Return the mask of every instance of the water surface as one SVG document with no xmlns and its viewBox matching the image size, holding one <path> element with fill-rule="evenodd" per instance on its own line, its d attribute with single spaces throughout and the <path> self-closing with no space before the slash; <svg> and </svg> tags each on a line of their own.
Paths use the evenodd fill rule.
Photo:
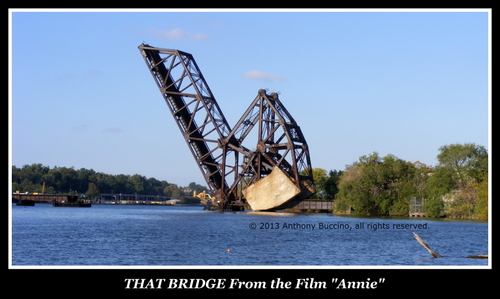
<svg viewBox="0 0 500 299">
<path fill-rule="evenodd" d="M 94 205 L 90 208 L 53 207 L 49 204 L 37 203 L 35 207 L 12 206 L 12 265 L 57 266 L 79 265 L 100 266 L 210 266 L 214 265 L 281 266 L 448 266 L 488 266 L 488 260 L 464 258 L 471 255 L 488 254 L 488 224 L 483 222 L 426 219 L 341 217 L 330 214 L 269 213 L 247 212 L 221 212 L 205 211 L 199 206 L 100 205 Z M 414 238 L 412 232 L 416 232 L 432 249 L 444 257 L 434 259 Z"/>
</svg>

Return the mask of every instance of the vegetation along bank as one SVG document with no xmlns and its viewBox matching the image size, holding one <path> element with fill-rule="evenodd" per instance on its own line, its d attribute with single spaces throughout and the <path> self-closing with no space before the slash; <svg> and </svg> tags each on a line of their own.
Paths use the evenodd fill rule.
<svg viewBox="0 0 500 299">
<path fill-rule="evenodd" d="M 446 145 L 439 148 L 438 161 L 437 165 L 431 166 L 418 162 L 405 161 L 390 154 L 382 157 L 376 152 L 360 157 L 358 161 L 346 166 L 345 170 L 327 170 L 314 167 L 313 172 L 317 193 L 312 197 L 318 199 L 335 199 L 335 213 L 347 213 L 356 215 L 387 216 L 408 216 L 410 197 L 425 198 L 424 207 L 427 217 L 442 217 L 476 219 L 488 219 L 488 154 L 486 148 L 472 143 Z M 157 195 L 180 199 L 189 202 L 199 200 L 192 197 L 194 190 L 198 193 L 209 190 L 205 187 L 194 182 L 185 187 L 137 174 L 131 175 L 112 175 L 83 168 L 76 170 L 72 167 L 50 167 L 39 164 L 33 164 L 20 167 L 12 166 L 12 192 L 41 192 L 55 194 L 84 194 L 87 199 L 97 198 L 100 193 L 113 193 Z"/>
</svg>

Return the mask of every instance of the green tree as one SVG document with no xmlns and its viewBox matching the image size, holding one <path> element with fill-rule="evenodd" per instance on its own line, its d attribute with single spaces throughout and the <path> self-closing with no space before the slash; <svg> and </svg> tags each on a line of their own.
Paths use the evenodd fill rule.
<svg viewBox="0 0 500 299">
<path fill-rule="evenodd" d="M 88 188 L 90 181 L 90 176 L 96 172 L 92 169 L 80 168 L 77 172 L 78 185 L 76 188 L 77 190 L 82 191 L 88 189 Z"/>
<path fill-rule="evenodd" d="M 89 183 L 88 186 L 88 188 L 85 194 L 85 196 L 89 199 L 93 199 L 99 195 L 99 191 L 95 183 Z"/>
<path fill-rule="evenodd" d="M 486 177 L 482 182 L 477 185 L 477 198 L 476 202 L 475 211 L 474 211 L 477 218 L 482 219 L 488 219 L 488 180 Z"/>
<path fill-rule="evenodd" d="M 343 213 L 350 213 L 351 211 L 354 213 L 362 213 L 367 211 L 369 207 L 369 200 L 367 192 L 363 188 L 361 182 L 363 174 L 362 167 L 364 166 L 355 163 L 347 167 L 340 179 L 339 186 L 339 191 L 336 196 L 335 211 Z"/>
<path fill-rule="evenodd" d="M 437 157 L 439 162 L 436 172 L 429 181 L 429 194 L 434 198 L 440 197 L 444 202 L 444 211 L 447 216 L 457 218 L 475 218 L 479 217 L 483 218 L 487 212 L 488 203 L 487 194 L 483 191 L 488 189 L 488 154 L 486 149 L 482 146 L 471 143 L 465 144 L 454 144 L 443 146 L 439 148 L 440 152 Z"/>
<path fill-rule="evenodd" d="M 330 171 L 324 183 L 325 198 L 334 199 L 339 190 L 338 186 L 340 181 L 341 174 L 342 176 L 343 171 L 331 170 Z"/>
<path fill-rule="evenodd" d="M 129 178 L 131 177 L 128 175 L 120 174 L 115 176 L 114 177 L 115 182 L 113 187 L 114 193 L 118 193 L 131 194 L 135 192 L 135 190 L 134 186 L 130 183 Z"/>
<path fill-rule="evenodd" d="M 310 198 L 317 199 L 334 199 L 338 191 L 338 186 L 342 172 L 343 171 L 331 170 L 328 173 L 325 169 L 319 168 L 313 168 L 312 173 L 313 171 L 313 178 L 316 191 L 316 194 Z"/>
<path fill-rule="evenodd" d="M 313 168 L 312 171 L 315 189 L 316 189 L 316 194 L 315 194 L 310 198 L 315 199 L 319 199 L 324 198 L 326 192 L 325 191 L 325 183 L 327 179 L 327 172 L 325 169 L 319 168 Z"/>
<path fill-rule="evenodd" d="M 370 155 L 360 157 L 359 161 L 347 167 L 347 170 L 343 173 L 339 183 L 339 190 L 336 197 L 337 202 L 336 207 L 337 211 L 342 211 L 351 210 L 354 214 L 373 215 L 407 215 L 409 207 L 409 198 L 418 194 L 413 181 L 416 173 L 416 167 L 411 163 L 398 158 L 393 155 L 388 155 L 382 158 L 375 152 Z"/>
<path fill-rule="evenodd" d="M 440 217 L 444 216 L 444 206 L 443 201 L 439 198 L 426 198 L 424 203 L 423 206 L 423 210 L 424 210 L 427 217 Z"/>
<path fill-rule="evenodd" d="M 428 178 L 425 184 L 425 190 L 424 194 L 426 198 L 440 198 L 454 189 L 455 185 L 454 173 L 452 169 L 440 167 L 439 166 L 434 168 L 433 172 L 431 174 Z"/>
<path fill-rule="evenodd" d="M 439 148 L 440 152 L 437 157 L 440 167 L 446 168 L 452 170 L 456 175 L 456 183 L 458 188 L 464 188 L 473 180 L 480 182 L 484 178 L 484 174 L 488 169 L 488 154 L 486 150 L 483 146 L 479 146 L 473 143 L 467 143 L 465 144 L 452 144 L 443 146 Z"/>
<path fill-rule="evenodd" d="M 164 188 L 169 184 L 165 181 L 161 181 L 154 178 L 149 178 L 145 180 L 144 186 L 145 190 L 144 191 L 145 194 L 159 195 L 163 195 L 163 192 Z"/>
<path fill-rule="evenodd" d="M 417 161 L 413 163 L 413 164 L 415 168 L 415 175 L 413 179 L 413 185 L 415 189 L 417 192 L 416 197 L 423 198 L 427 197 L 426 196 L 426 185 L 429 178 L 432 174 L 433 168 L 419 161 Z"/>
<path fill-rule="evenodd" d="M 68 168 L 66 167 L 60 167 L 56 169 L 60 174 L 60 180 L 56 180 L 55 184 L 56 184 L 57 188 L 60 192 L 67 193 L 73 193 L 84 192 L 84 190 L 79 190 L 77 189 L 80 185 L 78 181 L 78 176 L 76 170 L 72 167 Z"/>
<path fill-rule="evenodd" d="M 144 188 L 144 184 L 146 179 L 145 177 L 138 174 L 134 174 L 128 179 L 133 190 L 131 193 L 143 194 Z"/>
<path fill-rule="evenodd" d="M 173 199 L 178 199 L 182 196 L 183 196 L 182 190 L 175 184 L 168 184 L 170 185 L 166 186 L 163 192 L 165 196 L 167 196 Z"/>
<path fill-rule="evenodd" d="M 51 194 L 62 193 L 81 193 L 89 191 L 92 195 L 96 192 L 109 193 L 118 193 L 163 195 L 163 191 L 169 184 L 165 181 L 160 181 L 154 178 L 147 178 L 138 174 L 131 176 L 122 174 L 116 175 L 107 174 L 100 172 L 96 172 L 92 169 L 81 168 L 77 170 L 72 167 L 56 167 L 51 168 L 38 163 L 29 165 L 25 165 L 21 168 L 12 165 L 12 188 L 13 192 L 41 192 L 45 183 L 45 193 Z M 194 183 L 189 184 L 199 189 L 204 187 Z M 89 188 L 89 184 L 94 184 L 97 191 L 92 191 L 94 187 Z"/>
<path fill-rule="evenodd" d="M 48 166 L 45 166 L 40 163 L 33 163 L 35 164 L 27 165 L 23 166 L 22 172 L 25 179 L 27 179 L 32 182 L 30 183 L 37 184 L 42 184 L 41 179 L 43 175 L 48 173 L 50 169 Z"/>
</svg>

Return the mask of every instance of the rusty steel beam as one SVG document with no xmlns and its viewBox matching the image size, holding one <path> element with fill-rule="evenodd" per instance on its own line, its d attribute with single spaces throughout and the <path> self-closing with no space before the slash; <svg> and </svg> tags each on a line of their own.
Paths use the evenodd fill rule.
<svg viewBox="0 0 500 299">
<path fill-rule="evenodd" d="M 218 198 L 225 200 L 228 196 L 225 192 L 228 188 L 225 178 L 225 159 L 228 152 L 225 146 L 221 146 L 220 141 L 225 140 L 231 129 L 194 59 L 191 54 L 176 50 L 155 48 L 148 45 L 142 44 L 139 49 L 150 71 L 182 134 L 209 186 Z"/>
</svg>

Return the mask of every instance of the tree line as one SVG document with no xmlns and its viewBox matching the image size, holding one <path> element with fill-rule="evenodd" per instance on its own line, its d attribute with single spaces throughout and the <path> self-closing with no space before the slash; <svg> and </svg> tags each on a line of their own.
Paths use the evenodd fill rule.
<svg viewBox="0 0 500 299">
<path fill-rule="evenodd" d="M 157 195 L 180 199 L 186 197 L 191 197 L 194 191 L 198 192 L 208 191 L 206 187 L 192 182 L 187 186 L 183 187 L 168 182 L 164 180 L 159 180 L 151 177 L 149 178 L 138 174 L 130 175 L 121 174 L 115 175 L 97 172 L 92 169 L 81 168 L 77 170 L 72 167 L 55 167 L 51 168 L 38 163 L 29 165 L 25 165 L 20 168 L 12 165 L 12 191 L 35 193 L 60 194 L 83 194 L 89 198 L 95 197 L 101 193 L 114 193 L 148 195 Z"/>
<path fill-rule="evenodd" d="M 313 175 L 317 192 L 313 197 L 317 199 L 335 199 L 335 213 L 347 213 L 361 215 L 408 215 L 410 197 L 425 198 L 424 209 L 429 217 L 475 218 L 484 219 L 488 218 L 488 153 L 484 147 L 471 143 L 446 145 L 439 148 L 438 165 L 431 166 L 418 162 L 405 161 L 390 154 L 382 157 L 376 152 L 360 157 L 358 161 L 346 166 L 346 170 L 332 170 L 328 172 L 321 168 L 313 168 Z M 185 187 L 137 174 L 131 175 L 112 175 L 83 168 L 76 170 L 72 167 L 49 167 L 38 163 L 21 167 L 12 166 L 12 190 L 23 192 L 43 192 L 51 194 L 65 194 L 70 193 L 83 194 L 90 199 L 101 193 L 113 193 L 159 195 L 175 198 L 191 197 L 194 190 L 198 193 L 209 189 L 194 182 Z"/>
<path fill-rule="evenodd" d="M 335 198 L 335 212 L 363 215 L 408 215 L 410 197 L 425 198 L 424 206 L 427 216 L 436 217 L 471 218 L 484 219 L 488 218 L 488 153 L 484 147 L 471 143 L 446 145 L 439 148 L 438 164 L 434 167 L 418 162 L 410 162 L 402 160 L 391 154 L 382 157 L 376 152 L 361 157 L 351 165 L 347 165 L 345 171 L 330 171 L 327 176 L 325 169 L 315 169 L 313 173 L 318 192 L 316 198 Z"/>
</svg>

